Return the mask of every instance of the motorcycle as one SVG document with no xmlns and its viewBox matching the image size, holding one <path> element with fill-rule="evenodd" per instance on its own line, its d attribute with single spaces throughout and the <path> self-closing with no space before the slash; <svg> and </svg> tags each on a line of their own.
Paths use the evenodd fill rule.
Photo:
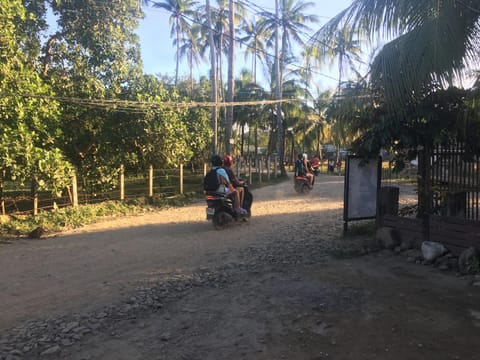
<svg viewBox="0 0 480 360">
<path fill-rule="evenodd" d="M 295 190 L 298 194 L 307 195 L 310 193 L 311 189 L 309 185 L 309 181 L 307 177 L 298 175 L 299 176 L 295 176 L 294 181 L 294 188 Z"/>
<path fill-rule="evenodd" d="M 244 200 L 242 206 L 246 211 L 246 214 L 238 214 L 234 208 L 234 202 L 231 194 L 226 194 L 221 192 L 211 191 L 206 191 L 206 203 L 207 201 L 206 216 L 207 220 L 212 222 L 214 226 L 217 230 L 223 229 L 229 224 L 235 221 L 242 221 L 246 222 L 251 216 L 251 208 L 253 200 L 253 196 L 249 190 L 247 184 L 243 185 L 244 191 Z"/>
</svg>

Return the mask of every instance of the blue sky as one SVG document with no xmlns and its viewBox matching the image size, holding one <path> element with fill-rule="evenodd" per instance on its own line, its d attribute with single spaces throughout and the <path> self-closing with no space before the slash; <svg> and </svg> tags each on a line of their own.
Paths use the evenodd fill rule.
<svg viewBox="0 0 480 360">
<path fill-rule="evenodd" d="M 150 7 L 144 9 L 146 16 L 141 22 L 140 26 L 137 32 L 141 40 L 142 57 L 144 65 L 144 72 L 153 74 L 167 74 L 173 76 L 175 71 L 175 52 L 170 35 L 170 27 L 168 21 L 170 14 L 161 9 L 153 9 Z M 320 24 L 311 26 L 315 31 L 332 17 L 351 4 L 353 0 L 311 0 L 315 5 L 311 12 L 315 14 L 320 18 Z M 321 88 L 334 87 L 336 82 L 332 79 L 339 77 L 335 66 L 331 68 L 326 66 L 319 72 L 323 74 L 318 76 L 316 81 Z M 273 11 L 274 5 L 274 0 L 255 0 L 255 4 L 270 11 Z M 244 62 L 243 54 L 237 54 L 237 58 L 236 73 L 239 73 L 243 65 L 250 66 L 250 64 Z M 199 69 L 195 69 L 195 76 L 207 75 L 208 71 L 208 64 Z M 180 68 L 180 76 L 188 76 L 188 69 L 185 61 Z M 215 4 L 215 0 L 211 0 L 211 5 Z M 205 1 L 199 0 L 200 4 Z M 272 54 L 275 52 L 271 49 Z"/>
</svg>

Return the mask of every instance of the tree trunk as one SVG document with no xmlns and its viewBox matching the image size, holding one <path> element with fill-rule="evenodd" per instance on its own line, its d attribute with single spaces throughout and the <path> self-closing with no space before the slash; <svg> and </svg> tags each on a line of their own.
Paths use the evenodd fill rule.
<svg viewBox="0 0 480 360">
<path fill-rule="evenodd" d="M 235 37 L 234 14 L 234 7 L 233 0 L 229 0 L 229 27 L 230 35 L 229 48 L 228 71 L 228 80 L 227 101 L 229 104 L 227 108 L 225 131 L 225 148 L 227 154 L 231 154 L 231 142 L 232 136 L 233 118 L 233 114 L 234 88 L 235 87 L 234 74 L 235 48 Z"/>
<path fill-rule="evenodd" d="M 175 78 L 175 87 L 177 87 L 178 83 L 179 64 L 180 60 L 180 42 L 181 38 L 180 35 L 179 22 L 178 15 L 175 20 L 176 22 L 177 43 L 176 46 L 176 59 Z"/>
<path fill-rule="evenodd" d="M 283 122 L 281 102 L 282 98 L 282 67 L 281 60 L 283 60 L 284 53 L 280 54 L 279 31 L 278 20 L 275 28 L 275 62 L 276 84 L 276 98 L 277 102 L 276 106 L 277 126 L 277 152 L 280 162 L 280 173 L 282 176 L 286 174 L 284 163 L 284 135 Z M 275 0 L 276 19 L 279 20 L 279 6 L 278 1 L 280 0 Z M 283 4 L 285 4 L 285 0 L 283 0 Z"/>
<path fill-rule="evenodd" d="M 211 75 L 212 97 L 212 101 L 213 103 L 211 115 L 212 119 L 212 126 L 214 133 L 212 141 L 212 153 L 217 153 L 218 149 L 218 131 L 217 108 L 218 97 L 217 88 L 217 80 L 216 55 L 216 51 L 211 20 L 210 1 L 206 0 L 207 24 L 209 30 L 208 34 L 208 38 L 210 50 L 211 70 L 210 77 Z"/>
</svg>

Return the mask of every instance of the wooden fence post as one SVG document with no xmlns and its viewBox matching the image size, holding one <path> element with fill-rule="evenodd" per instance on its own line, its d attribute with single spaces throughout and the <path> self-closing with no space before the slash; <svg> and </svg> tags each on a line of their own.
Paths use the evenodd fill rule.
<svg viewBox="0 0 480 360">
<path fill-rule="evenodd" d="M 257 160 L 258 168 L 259 178 L 259 182 L 261 185 L 262 181 L 262 163 L 263 161 L 261 157 Z"/>
<path fill-rule="evenodd" d="M 148 194 L 149 198 L 153 198 L 153 167 L 151 164 L 149 167 L 149 189 Z"/>
<path fill-rule="evenodd" d="M 125 198 L 125 192 L 124 184 L 125 186 L 124 177 L 124 166 L 122 163 L 120 166 L 120 199 L 122 202 Z"/>
<path fill-rule="evenodd" d="M 2 175 L 0 179 L 0 195 L 1 209 L 1 213 L 2 215 L 6 215 L 5 201 L 4 196 L 4 180 L 6 172 L 4 169 L 2 172 Z"/>
<path fill-rule="evenodd" d="M 277 164 L 278 160 L 277 159 L 277 155 L 274 155 L 274 178 L 277 178 Z"/>
<path fill-rule="evenodd" d="M 248 167 L 248 171 L 249 183 L 252 184 L 252 167 L 251 165 L 252 159 L 249 155 Z"/>
<path fill-rule="evenodd" d="M 248 178 L 247 165 L 247 158 L 249 157 L 244 157 L 243 162 L 244 167 L 243 165 L 244 170 L 245 178 Z"/>
<path fill-rule="evenodd" d="M 72 205 L 74 208 L 78 206 L 78 190 L 76 173 L 74 173 L 72 177 L 72 182 L 71 187 L 72 185 Z"/>
<path fill-rule="evenodd" d="M 32 178 L 31 189 L 31 193 L 33 200 L 33 214 L 34 216 L 38 215 L 38 188 L 37 183 L 35 178 Z"/>
<path fill-rule="evenodd" d="M 267 177 L 268 181 L 270 180 L 271 166 L 271 158 L 269 155 L 267 158 Z"/>
<path fill-rule="evenodd" d="M 183 195 L 184 191 L 184 182 L 183 165 L 184 167 L 183 163 L 180 163 L 180 194 Z"/>
</svg>

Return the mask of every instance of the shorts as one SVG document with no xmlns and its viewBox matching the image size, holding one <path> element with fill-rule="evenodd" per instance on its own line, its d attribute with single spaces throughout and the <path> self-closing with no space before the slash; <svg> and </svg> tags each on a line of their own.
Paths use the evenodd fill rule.
<svg viewBox="0 0 480 360">
<path fill-rule="evenodd" d="M 218 188 L 217 192 L 228 194 L 232 193 L 231 192 L 231 190 L 226 186 L 222 185 Z"/>
</svg>

